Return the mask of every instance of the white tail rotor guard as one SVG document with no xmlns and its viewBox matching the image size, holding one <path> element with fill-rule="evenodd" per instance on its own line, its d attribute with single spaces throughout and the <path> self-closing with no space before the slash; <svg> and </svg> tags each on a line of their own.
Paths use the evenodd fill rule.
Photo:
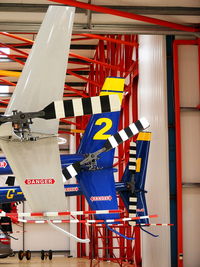
<svg viewBox="0 0 200 267">
<path fill-rule="evenodd" d="M 51 222 L 52 221 L 47 220 L 48 224 L 58 231 L 59 231 L 63 233 L 67 236 L 74 239 L 78 242 L 83 243 L 89 243 L 90 241 L 90 239 L 83 239 L 79 238 L 71 233 L 70 233 L 67 231 L 59 227 Z"/>
</svg>

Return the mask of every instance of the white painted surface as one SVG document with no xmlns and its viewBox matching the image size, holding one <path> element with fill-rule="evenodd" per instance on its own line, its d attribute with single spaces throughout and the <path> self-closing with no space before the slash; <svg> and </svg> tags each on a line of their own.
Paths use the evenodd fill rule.
<svg viewBox="0 0 200 267">
<path fill-rule="evenodd" d="M 199 95 L 200 90 L 199 89 L 199 77 L 198 72 L 199 68 L 198 63 L 198 46 L 196 45 L 180 45 L 179 47 L 178 45 L 179 66 L 179 77 L 180 95 L 180 99 L 181 107 L 196 107 L 199 103 L 200 98 Z"/>
<path fill-rule="evenodd" d="M 10 115 L 14 109 L 15 110 L 26 112 L 39 111 L 52 102 L 56 100 L 61 100 L 63 92 L 70 44 L 74 12 L 75 8 L 55 6 L 53 7 L 49 7 L 27 60 L 14 92 L 5 113 Z M 58 120 L 53 120 L 33 119 L 34 123 L 31 126 L 32 131 L 36 132 L 52 134 L 57 134 L 58 128 Z"/>
<path fill-rule="evenodd" d="M 199 155 L 200 147 L 200 111 L 182 110 L 181 113 L 181 137 L 182 159 L 182 180 L 186 183 L 200 183 L 200 159 Z M 184 267 L 199 267 L 200 261 L 200 254 L 199 243 L 200 231 L 197 225 L 200 220 L 200 212 L 199 208 L 200 198 L 200 188 L 183 188 L 182 196 L 183 202 L 183 257 Z M 180 100 L 181 107 L 195 107 L 200 104 L 199 85 L 199 77 L 198 54 L 198 47 L 193 45 L 181 45 L 178 47 L 179 65 Z"/>
<path fill-rule="evenodd" d="M 22 111 L 35 111 L 40 110 L 51 102 L 62 98 L 63 89 L 64 85 L 71 35 L 74 12 L 74 7 L 50 7 L 39 32 L 32 50 L 30 54 L 7 110 L 7 114 L 11 113 L 14 108 Z M 22 236 L 24 235 L 24 249 L 37 250 L 43 249 L 64 250 L 69 248 L 69 239 L 65 236 L 59 233 L 47 225 L 25 225 L 25 233 L 19 233 L 20 241 L 12 241 L 12 248 L 15 250 L 23 249 Z M 48 164 L 57 169 L 57 176 L 62 187 L 62 201 L 58 201 L 56 209 L 67 209 L 64 193 L 58 149 L 57 140 L 56 142 L 56 148 L 53 144 L 55 151 L 42 156 L 42 154 L 38 157 L 34 159 L 34 153 L 32 150 L 32 157 L 36 162 L 41 155 L 46 162 L 49 156 L 53 159 L 52 154 L 56 157 L 57 164 L 48 162 L 46 166 L 41 166 L 40 170 L 44 171 L 46 176 L 48 173 Z M 58 127 L 58 121 L 49 122 L 44 122 L 44 120 L 37 120 L 32 128 L 33 130 L 38 132 L 57 133 Z M 41 202 L 40 209 L 46 201 L 50 203 L 53 199 L 55 195 L 47 196 L 43 195 L 46 200 L 38 197 Z M 17 163 L 18 168 L 23 163 L 21 167 L 21 171 L 28 166 L 23 161 Z M 64 224 L 63 228 L 68 231 L 69 225 Z M 14 230 L 23 230 L 16 226 Z M 20 153 L 12 154 L 16 157 Z M 35 171 L 39 167 L 35 165 Z M 65 202 L 62 206 L 60 202 Z M 28 211 L 26 206 L 24 211 Z M 38 209 L 38 204 L 36 208 L 31 209 Z"/>
<path fill-rule="evenodd" d="M 16 142 L 10 142 L 2 140 L 0 141 L 1 147 L 4 152 L 18 183 L 20 186 L 30 207 L 32 212 L 64 211 L 66 210 L 65 199 L 65 193 L 63 185 L 60 158 L 57 138 L 55 137 L 44 138 L 36 141 Z M 40 184 L 36 184 L 37 180 Z M 34 184 L 31 183 L 33 180 Z"/>
<path fill-rule="evenodd" d="M 200 184 L 200 158 L 199 154 L 200 148 L 200 112 L 196 111 L 197 112 L 191 111 L 185 111 L 181 112 L 181 132 L 182 154 L 182 181 L 185 182 L 190 182 L 194 183 L 195 182 L 199 182 Z"/>
<path fill-rule="evenodd" d="M 149 214 L 158 214 L 160 218 L 152 219 L 151 222 L 164 223 L 170 223 L 169 212 L 169 184 L 168 161 L 168 144 L 167 99 L 166 66 L 166 58 L 165 37 L 161 36 L 155 36 L 141 35 L 139 38 L 139 92 L 138 98 L 139 110 L 139 117 L 143 116 L 147 118 L 151 126 L 148 130 L 152 131 L 152 140 L 150 148 L 149 162 L 148 167 L 146 184 L 147 196 L 147 203 Z M 159 234 L 159 238 L 154 238 L 144 233 L 142 235 L 142 249 L 143 267 L 153 267 L 157 266 L 168 267 L 170 266 L 170 229 L 166 227 L 157 228 L 148 228 L 153 234 Z"/>
</svg>

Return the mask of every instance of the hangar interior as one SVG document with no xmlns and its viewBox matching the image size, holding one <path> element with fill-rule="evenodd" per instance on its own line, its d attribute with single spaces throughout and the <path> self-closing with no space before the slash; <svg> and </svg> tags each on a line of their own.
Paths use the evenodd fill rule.
<svg viewBox="0 0 200 267">
<path fill-rule="evenodd" d="M 125 91 L 119 125 L 119 131 L 141 117 L 146 117 L 150 123 L 148 130 L 152 133 L 145 187 L 148 214 L 158 214 L 158 218 L 151 218 L 150 223 L 173 224 L 173 226 L 149 226 L 148 229 L 154 236 L 147 234 L 138 227 L 124 226 L 117 230 L 129 237 L 136 237 L 134 241 L 126 240 L 97 225 L 93 226 L 86 224 L 60 224 L 62 228 L 83 238 L 90 237 L 90 244 L 78 243 L 55 230 L 47 224 L 12 223 L 13 235 L 16 239 L 11 239 L 11 247 L 15 252 L 29 250 L 37 255 L 42 250 L 52 250 L 55 255 L 84 259 L 83 266 L 98 264 L 102 266 L 125 266 L 162 267 L 173 266 L 198 267 L 200 262 L 199 243 L 200 230 L 198 224 L 200 217 L 199 205 L 200 201 L 200 160 L 199 156 L 200 144 L 200 37 L 199 29 L 200 15 L 200 0 L 167 1 L 153 0 L 128 0 L 104 1 L 98 0 L 64 1 L 0 0 L 0 112 L 3 116 L 12 95 L 49 5 L 64 5 L 76 7 L 69 55 L 64 87 L 63 100 L 98 95 L 106 77 L 110 76 L 123 77 L 125 81 Z M 59 135 L 67 141 L 59 146 L 60 154 L 72 154 L 76 152 L 89 119 L 87 116 L 59 120 Z M 129 140 L 116 149 L 114 166 L 119 170 L 115 175 L 115 181 L 120 183 L 129 157 Z M 90 210 L 84 196 L 72 196 L 66 198 L 66 208 L 70 211 L 81 210 L 86 211 Z M 3 172 L 5 160 L 0 163 L 0 186 L 4 187 L 8 175 Z M 25 201 L 17 205 L 17 212 L 30 212 L 29 204 Z M 117 195 L 119 209 L 125 210 L 122 199 Z M 94 217 L 84 215 L 77 218 L 85 220 Z M 72 178 L 65 183 L 76 184 L 76 179 Z M 13 259 L 5 258 L 3 262 L 12 262 Z M 43 71 L 48 72 L 53 66 L 49 66 Z M 70 259 L 66 258 L 62 266 Z M 1 149 L 1 157 L 5 156 Z M 16 180 L 14 185 L 19 185 Z M 17 260 L 17 264 L 23 263 Z"/>
</svg>

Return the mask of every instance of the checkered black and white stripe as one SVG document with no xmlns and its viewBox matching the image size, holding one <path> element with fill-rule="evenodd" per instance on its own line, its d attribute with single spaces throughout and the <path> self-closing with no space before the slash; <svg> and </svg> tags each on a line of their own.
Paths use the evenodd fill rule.
<svg viewBox="0 0 200 267">
<path fill-rule="evenodd" d="M 131 142 L 130 144 L 129 159 L 129 172 L 130 170 L 132 177 L 133 175 L 132 179 L 134 179 L 134 176 L 136 172 L 136 144 L 135 142 Z M 135 194 L 134 192 L 129 198 L 129 217 L 136 217 L 137 202 L 137 198 Z M 131 221 L 130 220 L 129 225 L 134 226 L 136 225 L 136 223 L 135 221 Z"/>
<path fill-rule="evenodd" d="M 137 134 L 141 131 L 145 130 L 149 125 L 148 121 L 144 118 L 142 118 L 136 122 L 131 124 L 127 127 L 126 128 L 121 130 L 116 134 L 108 138 L 105 145 L 103 146 L 105 147 L 107 151 L 111 149 L 115 148 L 120 144 L 127 140 L 133 136 Z"/>
<path fill-rule="evenodd" d="M 121 106 L 119 98 L 117 94 L 116 94 L 111 95 L 99 96 L 88 98 L 77 98 L 69 100 L 59 101 L 55 101 L 53 102 L 43 109 L 44 113 L 45 113 L 44 118 L 47 119 L 57 119 L 71 117 L 97 114 L 101 113 L 119 111 Z"/>
<path fill-rule="evenodd" d="M 129 217 L 131 218 L 136 217 L 137 201 L 137 197 L 135 196 L 133 196 L 129 198 Z M 134 221 L 129 221 L 129 225 L 134 226 L 136 225 L 136 222 Z"/>
<path fill-rule="evenodd" d="M 136 144 L 135 142 L 131 142 L 130 144 L 129 159 L 129 171 L 130 171 L 135 174 L 136 168 Z"/>
<path fill-rule="evenodd" d="M 62 170 L 62 172 L 66 179 L 69 180 L 71 178 L 77 176 L 81 169 L 80 163 L 78 162 L 77 162 L 73 164 L 68 166 Z"/>
</svg>

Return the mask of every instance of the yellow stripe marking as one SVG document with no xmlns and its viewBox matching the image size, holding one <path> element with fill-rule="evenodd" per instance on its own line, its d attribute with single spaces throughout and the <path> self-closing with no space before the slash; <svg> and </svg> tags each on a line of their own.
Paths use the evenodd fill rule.
<svg viewBox="0 0 200 267">
<path fill-rule="evenodd" d="M 10 71 L 0 70 L 0 75 L 8 77 L 8 76 L 11 77 L 20 77 L 21 73 L 22 72 Z"/>
<path fill-rule="evenodd" d="M 141 170 L 141 161 L 142 159 L 141 158 L 137 158 L 136 163 L 136 172 L 140 172 Z"/>
<path fill-rule="evenodd" d="M 141 141 L 151 141 L 151 137 L 152 133 L 150 132 L 140 132 L 137 138 L 137 142 L 138 140 Z"/>
<path fill-rule="evenodd" d="M 116 78 L 112 77 L 114 78 L 106 78 L 102 88 L 103 92 L 101 90 L 100 95 L 101 96 L 105 95 L 118 94 L 119 97 L 121 102 L 122 102 L 124 87 L 124 85 L 125 79 L 121 78 Z M 106 90 L 120 91 L 118 92 L 120 93 L 116 92 L 106 92 Z"/>
<path fill-rule="evenodd" d="M 70 132 L 79 133 L 84 133 L 85 131 L 86 130 L 76 129 L 71 129 Z"/>
</svg>

